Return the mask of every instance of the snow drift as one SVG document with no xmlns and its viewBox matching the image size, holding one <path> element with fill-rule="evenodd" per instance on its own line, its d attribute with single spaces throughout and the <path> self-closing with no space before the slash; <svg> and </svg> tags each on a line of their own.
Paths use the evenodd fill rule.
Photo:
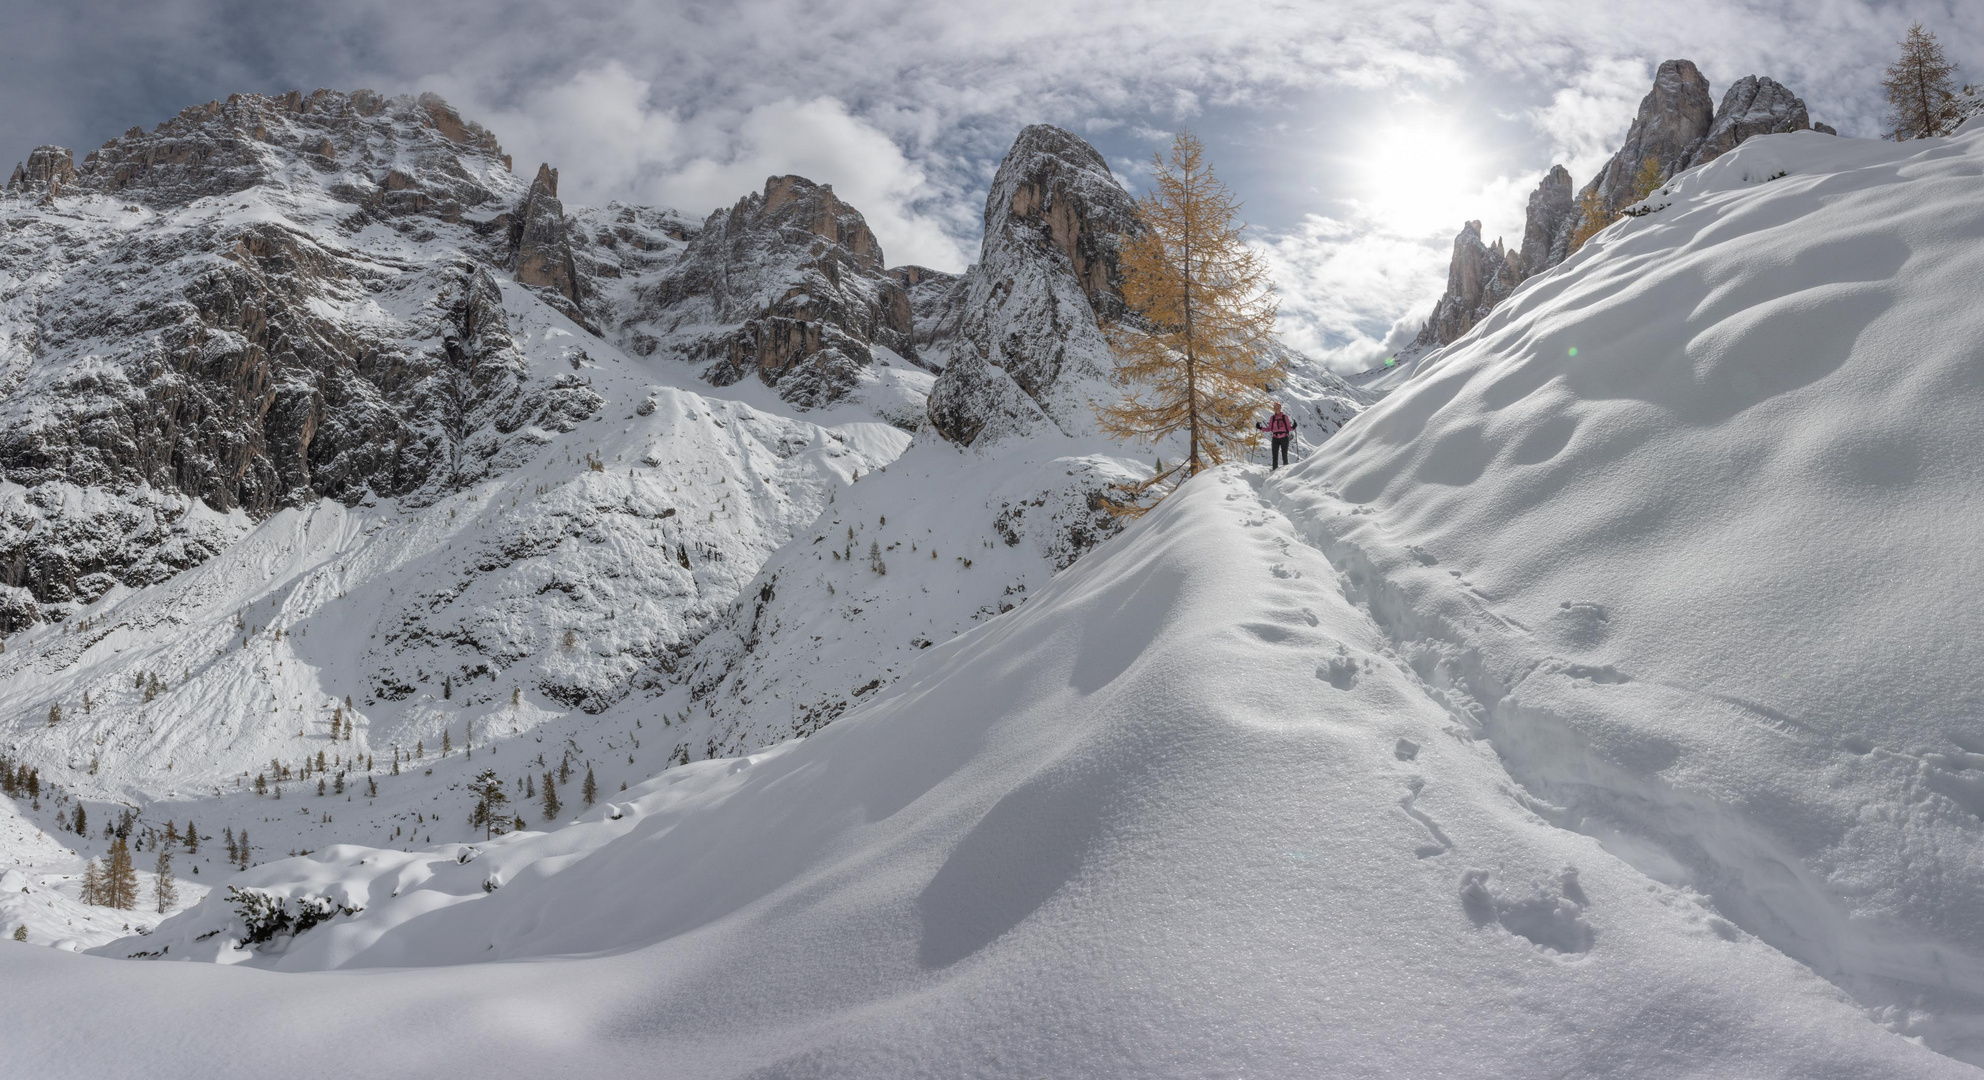
<svg viewBox="0 0 1984 1080">
<path fill-rule="evenodd" d="M 1334 568 L 1266 506 L 1247 472 L 1227 470 L 1203 478 L 1127 534 L 1059 576 L 1028 605 L 936 649 L 881 698 L 809 738 L 761 755 L 676 768 L 560 830 L 410 855 L 346 847 L 253 870 L 235 884 L 311 902 L 327 921 L 271 948 L 235 948 L 246 927 L 217 895 L 137 943 L 150 952 L 286 969 L 448 967 L 441 972 L 296 976 L 373 1044 L 402 1042 L 401 994 L 442 994 L 474 1016 L 506 1000 L 592 1000 L 586 1015 L 512 1031 L 482 1021 L 446 1032 L 457 1067 L 555 1052 L 564 1064 L 605 1067 L 645 1049 L 680 1075 L 1372 1075 L 1535 1074 L 1690 1065 L 1709 1075 L 1867 1075 L 1955 1066 L 1864 1022 L 1834 989 L 1679 890 L 1654 884 L 1587 837 L 1551 826 L 1509 795 L 1507 775 L 1488 744 L 1472 739 L 1346 596 Z M 216 985 L 195 965 L 163 964 L 108 992 L 82 967 L 31 970 L 40 997 L 87 985 L 114 998 L 177 968 L 181 995 L 206 995 L 205 1010 L 257 1009 L 260 979 Z M 1402 1045 L 1410 1029 L 1443 1037 Z"/>
<path fill-rule="evenodd" d="M 1984 1058 L 1984 675 L 1972 657 L 1984 620 L 1977 598 L 1984 459 L 1984 132 L 1898 145 L 1801 133 L 1759 138 L 1675 181 L 1507 303 L 1278 487 L 1277 503 L 1352 573 L 1379 619 L 1460 714 L 1481 725 L 1542 815 L 1593 835 L 1654 879 L 1705 893 L 1726 916 L 1851 990 L 1897 1027 L 1974 1062 Z"/>
</svg>

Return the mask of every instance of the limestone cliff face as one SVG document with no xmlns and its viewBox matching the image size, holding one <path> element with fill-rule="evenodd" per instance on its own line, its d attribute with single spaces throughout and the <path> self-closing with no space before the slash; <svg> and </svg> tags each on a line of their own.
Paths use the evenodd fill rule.
<svg viewBox="0 0 1984 1080">
<path fill-rule="evenodd" d="M 11 194 L 26 196 L 37 196 L 44 200 L 51 200 L 74 182 L 75 172 L 72 151 L 61 146 L 45 145 L 34 149 L 26 161 L 16 166 L 5 188 Z"/>
<path fill-rule="evenodd" d="M 941 372 L 948 363 L 952 345 L 959 339 L 969 275 L 954 274 L 913 265 L 896 267 L 893 272 L 906 290 L 911 308 L 913 323 L 913 339 L 917 352 L 915 363 L 928 370 Z"/>
<path fill-rule="evenodd" d="M 1751 75 L 1737 81 L 1726 92 L 1708 130 L 1690 151 L 1685 168 L 1703 164 L 1729 151 L 1745 139 L 1758 135 L 1810 130 L 1811 126 L 1805 102 L 1772 78 Z"/>
<path fill-rule="evenodd" d="M 1571 174 L 1561 164 L 1553 166 L 1530 197 L 1527 205 L 1525 233 L 1516 262 L 1519 274 L 1525 277 L 1555 265 L 1568 256 L 1571 237 L 1578 220 Z"/>
<path fill-rule="evenodd" d="M 1506 252 L 1499 237 L 1491 246 L 1482 242 L 1480 221 L 1469 221 L 1456 238 L 1447 289 L 1422 331 L 1416 344 L 1427 345 L 1445 344 L 1460 337 L 1486 316 L 1493 307 L 1508 296 L 1521 281 L 1521 256 Z"/>
<path fill-rule="evenodd" d="M 557 195 L 558 171 L 542 163 L 514 223 L 515 279 L 523 284 L 557 293 L 576 307 L 582 300 L 580 277 L 573 253 L 563 206 Z"/>
<path fill-rule="evenodd" d="M 672 266 L 634 289 L 634 301 L 620 320 L 620 330 L 636 353 L 668 355 L 704 365 L 704 377 L 720 387 L 754 375 L 795 405 L 818 406 L 836 401 L 856 385 L 862 371 L 875 363 L 874 345 L 912 361 L 915 357 L 914 321 L 905 285 L 885 270 L 883 251 L 859 212 L 836 198 L 831 188 L 797 176 L 769 177 L 763 190 L 709 216 Z"/>
<path fill-rule="evenodd" d="M 1133 199 L 1115 181 L 1103 157 L 1078 136 L 1051 125 L 1033 125 L 1023 130 L 996 173 L 984 213 L 985 232 L 979 260 L 963 281 L 955 335 L 947 340 L 949 358 L 930 396 L 929 419 L 937 431 L 958 444 L 994 440 L 1047 423 L 1071 432 L 1091 423 L 1083 387 L 1105 378 L 1112 365 L 1100 322 L 1122 314 L 1118 257 L 1120 238 L 1140 229 Z"/>
<path fill-rule="evenodd" d="M 1655 160 L 1663 177 L 1669 177 L 1687 167 L 1690 155 L 1710 129 L 1716 115 L 1708 81 L 1690 60 L 1668 60 L 1659 65 L 1651 91 L 1643 98 L 1637 114 L 1619 150 L 1582 190 L 1597 192 L 1607 210 L 1615 212 L 1636 201 L 1633 192 L 1635 180 L 1646 161 Z"/>
<path fill-rule="evenodd" d="M 201 560 L 250 519 L 326 497 L 353 503 L 380 496 L 422 502 L 505 466 L 526 424 L 568 428 L 598 407 L 581 378 L 527 373 L 504 320 L 497 270 L 508 262 L 508 239 L 488 215 L 525 198 L 495 140 L 437 99 L 322 92 L 240 96 L 189 109 L 150 132 L 128 131 L 66 170 L 67 153 L 45 148 L 20 170 L 20 196 L 0 203 L 0 514 L 0 589 L 8 596 L 0 633 L 47 605 L 92 599 L 116 583 L 143 585 Z"/>
</svg>

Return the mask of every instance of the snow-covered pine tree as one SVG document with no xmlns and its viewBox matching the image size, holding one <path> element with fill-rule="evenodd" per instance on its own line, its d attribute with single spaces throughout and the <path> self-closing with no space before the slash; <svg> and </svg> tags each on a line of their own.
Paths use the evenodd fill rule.
<svg viewBox="0 0 1984 1080">
<path fill-rule="evenodd" d="M 586 806 L 590 807 L 595 803 L 597 795 L 597 786 L 592 769 L 589 764 L 582 785 L 582 798 Z"/>
<path fill-rule="evenodd" d="M 470 792 L 476 796 L 477 803 L 470 822 L 474 825 L 482 825 L 485 829 L 485 838 L 504 832 L 508 823 L 508 817 L 500 811 L 510 801 L 504 785 L 493 769 L 484 769 L 470 787 Z"/>
<path fill-rule="evenodd" d="M 555 786 L 555 777 L 553 771 L 547 770 L 544 774 L 542 780 L 542 806 L 544 818 L 548 822 L 555 822 L 561 811 L 562 807 Z"/>
<path fill-rule="evenodd" d="M 1958 66 L 1948 60 L 1934 34 L 1917 22 L 1912 24 L 1905 39 L 1900 44 L 1903 54 L 1886 69 L 1882 83 L 1890 108 L 1886 119 L 1888 128 L 1883 137 L 1895 141 L 1950 135 L 1964 116 L 1955 95 L 1954 74 Z"/>
</svg>

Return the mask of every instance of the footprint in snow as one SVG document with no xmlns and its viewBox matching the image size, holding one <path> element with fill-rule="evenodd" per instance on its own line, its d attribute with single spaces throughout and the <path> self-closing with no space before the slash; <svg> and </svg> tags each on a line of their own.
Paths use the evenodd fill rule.
<svg viewBox="0 0 1984 1080">
<path fill-rule="evenodd" d="M 1459 893 L 1463 909 L 1478 929 L 1497 924 L 1550 955 L 1575 955 L 1590 951 L 1597 935 L 1583 914 L 1592 904 L 1579 885 L 1576 867 L 1565 867 L 1555 883 L 1537 883 L 1527 895 L 1517 895 L 1491 885 L 1491 872 L 1471 867 L 1462 874 Z"/>
<path fill-rule="evenodd" d="M 1444 854 L 1453 849 L 1453 844 L 1433 818 L 1414 805 L 1424 786 L 1424 781 L 1418 777 L 1413 777 L 1407 781 L 1408 793 L 1398 802 L 1403 811 L 1426 830 L 1433 842 L 1415 847 L 1415 857 L 1423 859 Z"/>
</svg>

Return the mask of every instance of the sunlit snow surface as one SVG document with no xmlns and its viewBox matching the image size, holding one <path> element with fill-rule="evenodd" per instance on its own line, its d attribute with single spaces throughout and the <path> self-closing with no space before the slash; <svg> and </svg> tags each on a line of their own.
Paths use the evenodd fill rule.
<svg viewBox="0 0 1984 1080">
<path fill-rule="evenodd" d="M 122 961 L 0 945 L 0 1010 L 9 1060 L 30 1075 L 105 1075 L 141 1056 L 159 1074 L 267 1075 L 271 1034 L 290 1072 L 632 1072 L 688 1076 L 1976 1076 L 1984 842 L 1982 676 L 1965 659 L 1978 633 L 1978 463 L 1984 460 L 1984 134 L 1895 146 L 1805 134 L 1761 137 L 1676 182 L 1664 210 L 1616 225 L 1516 296 L 1290 475 L 1219 469 L 1001 615 L 907 660 L 905 674 L 816 735 L 744 758 L 697 762 L 616 792 L 563 828 L 422 851 L 342 846 L 249 870 L 234 883 L 349 908 L 297 937 L 247 949 L 219 891 L 151 934 L 101 949 L 233 964 Z"/>
</svg>

